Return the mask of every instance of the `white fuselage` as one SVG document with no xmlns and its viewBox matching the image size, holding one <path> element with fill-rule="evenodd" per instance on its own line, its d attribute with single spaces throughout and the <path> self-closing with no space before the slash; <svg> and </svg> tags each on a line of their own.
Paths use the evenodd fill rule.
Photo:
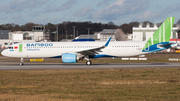
<svg viewBox="0 0 180 101">
<path fill-rule="evenodd" d="M 44 58 L 55 57 L 59 57 L 64 53 L 78 53 L 76 52 L 92 49 L 97 48 L 103 46 L 106 42 L 38 42 L 36 43 L 20 43 L 12 45 L 10 46 L 14 48 L 12 49 L 5 49 L 2 53 L 2 55 L 9 57 L 22 58 Z M 113 41 L 115 42 L 110 42 L 108 46 L 106 48 L 102 49 L 101 48 L 101 52 L 98 52 L 97 57 L 109 56 L 116 57 L 124 57 L 135 56 L 143 54 L 147 54 L 149 52 L 142 52 L 142 50 L 146 42 L 141 42 L 117 41 Z M 22 44 L 22 48 L 20 52 L 19 50 L 19 44 Z M 41 43 L 42 44 L 48 44 L 45 46 L 41 46 Z M 52 45 L 48 46 L 49 43 Z M 36 45 L 36 44 L 40 44 L 40 45 Z"/>
</svg>

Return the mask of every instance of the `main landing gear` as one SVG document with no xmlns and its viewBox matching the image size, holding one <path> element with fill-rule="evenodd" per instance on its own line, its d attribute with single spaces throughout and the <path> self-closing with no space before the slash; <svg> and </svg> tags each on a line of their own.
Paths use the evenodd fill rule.
<svg viewBox="0 0 180 101">
<path fill-rule="evenodd" d="M 91 65 L 92 63 L 89 58 L 90 57 L 87 57 L 83 58 L 87 60 L 86 65 Z"/>
<path fill-rule="evenodd" d="M 92 63 L 89 59 L 86 63 L 86 65 L 91 65 Z"/>
<path fill-rule="evenodd" d="M 23 62 L 23 58 L 21 58 L 20 61 L 19 65 L 21 66 L 24 65 Z"/>
</svg>

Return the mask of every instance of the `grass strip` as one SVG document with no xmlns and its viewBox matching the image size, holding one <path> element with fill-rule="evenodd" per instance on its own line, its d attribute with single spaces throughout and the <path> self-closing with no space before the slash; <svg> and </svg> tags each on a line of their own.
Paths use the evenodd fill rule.
<svg viewBox="0 0 180 101">
<path fill-rule="evenodd" d="M 6 71 L 0 71 L 0 100 L 31 101 L 37 101 L 44 100 L 49 101 L 54 100 L 54 101 L 58 100 L 67 101 L 71 100 L 76 101 L 82 101 L 86 100 L 101 101 L 113 100 L 115 101 L 119 100 L 124 101 L 132 101 L 136 100 L 141 101 L 148 100 L 155 101 L 153 100 L 160 101 L 178 101 L 180 98 L 179 92 L 180 92 L 180 68 L 161 68 L 139 69 L 121 69 L 89 70 L 28 70 Z"/>
</svg>

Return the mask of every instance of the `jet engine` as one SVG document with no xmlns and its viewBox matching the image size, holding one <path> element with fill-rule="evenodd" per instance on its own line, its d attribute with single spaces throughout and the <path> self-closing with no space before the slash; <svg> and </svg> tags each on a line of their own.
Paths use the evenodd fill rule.
<svg viewBox="0 0 180 101">
<path fill-rule="evenodd" d="M 77 54 L 69 53 L 63 53 L 62 55 L 62 59 L 63 63 L 77 63 L 77 59 L 78 61 L 80 59 L 78 55 Z"/>
</svg>

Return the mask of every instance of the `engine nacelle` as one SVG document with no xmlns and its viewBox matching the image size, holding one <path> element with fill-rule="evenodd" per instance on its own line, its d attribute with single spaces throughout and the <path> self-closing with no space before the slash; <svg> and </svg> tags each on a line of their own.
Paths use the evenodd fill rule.
<svg viewBox="0 0 180 101">
<path fill-rule="evenodd" d="M 77 54 L 69 53 L 63 53 L 62 55 L 62 59 L 63 63 L 77 63 L 78 58 Z"/>
<path fill-rule="evenodd" d="M 180 44 L 177 44 L 177 43 L 171 47 L 174 49 L 179 50 L 180 48 Z"/>
<path fill-rule="evenodd" d="M 175 49 L 179 50 L 180 48 L 180 46 L 176 46 Z"/>
</svg>

